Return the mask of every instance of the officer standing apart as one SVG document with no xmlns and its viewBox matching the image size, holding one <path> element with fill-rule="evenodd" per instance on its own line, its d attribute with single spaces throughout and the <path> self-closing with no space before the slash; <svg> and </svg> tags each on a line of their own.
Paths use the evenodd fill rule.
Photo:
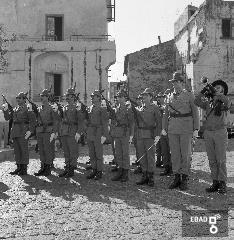
<svg viewBox="0 0 234 240">
<path fill-rule="evenodd" d="M 5 120 L 13 120 L 13 123 L 11 133 L 11 137 L 13 141 L 13 144 L 15 159 L 17 167 L 15 171 L 9 173 L 12 175 L 27 175 L 27 166 L 29 162 L 28 140 L 30 136 L 34 131 L 35 127 L 35 116 L 33 112 L 28 110 L 26 103 L 25 93 L 21 92 L 16 96 L 17 105 L 19 105 L 14 108 L 12 113 L 9 112 L 8 106 L 7 104 L 3 104 L 3 108 L 4 116 Z"/>
<path fill-rule="evenodd" d="M 155 157 L 155 146 L 159 140 L 161 131 L 161 126 L 162 118 L 158 106 L 152 103 L 153 94 L 150 88 L 146 88 L 142 94 L 143 104 L 141 108 L 137 109 L 137 116 L 139 123 L 137 130 L 137 146 L 141 160 L 141 165 L 143 170 L 143 174 L 141 180 L 136 184 L 139 185 L 147 184 L 150 186 L 154 186 L 154 179 Z"/>
<path fill-rule="evenodd" d="M 178 187 L 182 190 L 187 190 L 188 186 L 188 177 L 190 172 L 191 158 L 191 148 L 192 138 L 198 136 L 199 122 L 199 116 L 198 109 L 194 103 L 194 97 L 193 93 L 189 92 L 183 88 L 183 83 L 184 81 L 180 73 L 174 72 L 173 79 L 169 80 L 173 85 L 174 92 L 168 95 L 166 107 L 163 120 L 163 126 L 162 135 L 166 135 L 168 131 L 169 143 L 171 152 L 172 168 L 175 175 L 173 183 L 169 186 L 170 190 Z M 166 133 L 166 128 L 168 130 Z"/>
<path fill-rule="evenodd" d="M 116 176 L 115 176 L 110 180 L 115 181 L 119 181 L 124 182 L 128 181 L 128 173 L 130 165 L 129 147 L 129 143 L 131 143 L 133 139 L 134 123 L 134 119 L 133 114 L 130 107 L 127 107 L 126 104 L 127 93 L 122 90 L 117 93 L 117 97 L 118 105 L 113 111 L 115 112 L 115 117 L 111 119 L 111 124 L 110 133 L 114 141 L 116 157 L 116 161 L 119 167 Z"/>
<path fill-rule="evenodd" d="M 93 179 L 98 180 L 102 178 L 103 164 L 103 144 L 106 140 L 108 135 L 108 114 L 106 108 L 102 107 L 101 106 L 101 95 L 100 91 L 96 90 L 91 94 L 91 98 L 92 104 L 89 108 L 88 112 L 87 133 L 87 141 L 89 152 L 90 162 L 91 160 L 92 171 L 87 177 L 87 179 Z"/>
<path fill-rule="evenodd" d="M 194 103 L 201 108 L 206 111 L 206 115 L 204 123 L 204 138 L 211 172 L 211 176 L 213 183 L 210 187 L 205 190 L 208 192 L 217 192 L 221 194 L 225 194 L 226 192 L 227 171 L 226 164 L 226 152 L 228 143 L 227 128 L 226 124 L 227 122 L 227 112 L 229 109 L 231 104 L 227 96 L 228 90 L 228 86 L 225 82 L 221 80 L 217 80 L 210 85 L 209 83 L 196 97 Z M 206 97 L 208 93 L 211 97 L 210 99 Z"/>
<path fill-rule="evenodd" d="M 38 107 L 37 125 L 36 129 L 37 139 L 39 151 L 41 166 L 40 170 L 36 173 L 35 172 L 35 176 L 47 176 L 51 175 L 51 166 L 53 162 L 54 158 L 54 147 L 56 135 L 58 135 L 58 115 L 49 103 L 48 101 L 50 94 L 50 92 L 46 89 L 44 89 L 40 95 L 41 97 L 42 106 Z"/>
<path fill-rule="evenodd" d="M 74 171 L 77 166 L 77 161 L 79 154 L 78 142 L 84 129 L 84 118 L 83 114 L 80 109 L 78 110 L 75 102 L 76 98 L 75 92 L 73 88 L 69 88 L 71 89 L 67 89 L 66 96 L 67 105 L 63 107 L 62 112 L 60 115 L 60 124 L 59 135 L 61 138 L 62 147 L 64 152 L 65 162 L 65 170 L 58 176 L 68 178 L 74 176 Z"/>
</svg>

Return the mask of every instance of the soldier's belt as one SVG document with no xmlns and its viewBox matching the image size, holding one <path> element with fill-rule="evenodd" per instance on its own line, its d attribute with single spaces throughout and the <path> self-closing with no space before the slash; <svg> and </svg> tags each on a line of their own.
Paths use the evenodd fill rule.
<svg viewBox="0 0 234 240">
<path fill-rule="evenodd" d="M 157 127 L 138 127 L 139 129 L 146 130 L 153 130 Z"/>
<path fill-rule="evenodd" d="M 43 126 L 41 127 L 53 126 L 53 123 L 38 123 L 37 126 L 39 127 Z"/>
<path fill-rule="evenodd" d="M 65 125 L 78 125 L 78 123 L 76 122 L 68 122 L 64 121 L 66 122 L 61 122 Z"/>
<path fill-rule="evenodd" d="M 183 113 L 185 114 L 180 113 L 182 114 L 176 113 L 170 113 L 170 117 L 176 118 L 180 118 L 192 116 L 192 112 L 188 112 L 190 113 Z"/>
<path fill-rule="evenodd" d="M 29 124 L 29 122 L 27 121 L 23 122 L 25 121 L 14 121 L 13 124 Z"/>
</svg>

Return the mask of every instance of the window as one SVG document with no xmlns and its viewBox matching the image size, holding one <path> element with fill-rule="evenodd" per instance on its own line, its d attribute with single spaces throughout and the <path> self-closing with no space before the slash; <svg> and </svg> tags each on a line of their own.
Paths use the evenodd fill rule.
<svg viewBox="0 0 234 240">
<path fill-rule="evenodd" d="M 234 37 L 234 20 L 228 19 L 222 19 L 222 37 L 227 38 L 229 38 Z"/>
<path fill-rule="evenodd" d="M 57 41 L 62 41 L 63 39 L 63 16 L 61 15 L 47 15 L 46 18 L 46 40 Z"/>
</svg>

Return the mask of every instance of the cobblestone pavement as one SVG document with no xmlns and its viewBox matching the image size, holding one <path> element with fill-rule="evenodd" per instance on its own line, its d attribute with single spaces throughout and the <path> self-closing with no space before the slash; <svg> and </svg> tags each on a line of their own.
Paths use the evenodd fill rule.
<svg viewBox="0 0 234 240">
<path fill-rule="evenodd" d="M 111 182 L 110 166 L 106 163 L 104 177 L 101 181 L 86 180 L 85 176 L 84 163 L 88 160 L 87 153 L 87 147 L 81 147 L 81 154 L 75 176 L 69 180 L 58 178 L 58 174 L 63 170 L 64 162 L 61 154 L 57 153 L 54 170 L 51 177 L 36 177 L 32 174 L 37 171 L 40 165 L 38 155 L 32 152 L 29 167 L 29 175 L 24 177 L 12 176 L 7 173 L 15 167 L 14 162 L 8 161 L 0 162 L 0 239 L 44 239 L 48 240 L 57 239 L 96 239 L 100 240 L 115 239 L 182 239 L 181 221 L 182 209 L 224 209 L 229 208 L 229 239 L 234 239 L 234 213 L 233 209 L 234 201 L 233 193 L 234 185 L 234 139 L 229 143 L 228 162 L 229 192 L 227 196 L 221 196 L 217 194 L 206 194 L 203 189 L 211 184 L 209 169 L 205 152 L 203 140 L 198 140 L 192 162 L 192 170 L 190 180 L 190 190 L 183 192 L 176 190 L 167 190 L 171 177 L 159 177 L 160 169 L 156 169 L 155 176 L 156 187 L 152 188 L 145 186 L 139 187 L 134 184 L 141 177 L 130 172 L 130 181 L 126 183 Z M 110 145 L 105 145 L 105 162 L 112 160 Z M 134 151 L 131 146 L 131 161 L 135 160 Z"/>
</svg>

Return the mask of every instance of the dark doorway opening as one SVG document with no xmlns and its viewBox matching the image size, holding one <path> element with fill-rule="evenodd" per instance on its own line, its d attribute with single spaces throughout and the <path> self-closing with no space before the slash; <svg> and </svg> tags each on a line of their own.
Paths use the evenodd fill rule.
<svg viewBox="0 0 234 240">
<path fill-rule="evenodd" d="M 62 94 L 62 74 L 54 74 L 54 95 L 57 96 L 61 96 Z"/>
</svg>

